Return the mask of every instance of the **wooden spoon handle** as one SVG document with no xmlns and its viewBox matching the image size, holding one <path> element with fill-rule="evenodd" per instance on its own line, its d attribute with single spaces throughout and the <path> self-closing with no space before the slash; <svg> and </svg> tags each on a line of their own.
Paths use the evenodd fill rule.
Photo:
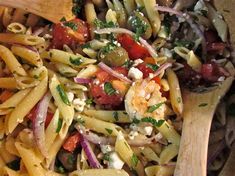
<svg viewBox="0 0 235 176">
<path fill-rule="evenodd" d="M 24 10 L 32 13 L 45 18 L 55 23 L 58 23 L 62 17 L 64 17 L 68 20 L 69 20 L 75 17 L 74 16 L 72 13 L 72 9 L 73 5 L 72 0 L 0 0 L 0 6 L 4 6 L 9 7 L 22 9 Z"/>
<path fill-rule="evenodd" d="M 214 110 L 210 111 L 205 110 L 208 108 L 209 107 L 199 107 L 201 105 L 194 105 L 198 107 L 185 107 L 185 108 L 191 108 L 191 112 L 184 114 L 183 130 L 181 139 L 179 155 L 178 160 L 181 162 L 178 162 L 175 172 L 175 176 L 206 176 L 207 158 L 207 154 L 210 128 L 214 112 Z M 199 108 L 203 108 L 204 110 L 197 109 Z M 189 99 L 192 100 L 194 99 Z"/>
</svg>

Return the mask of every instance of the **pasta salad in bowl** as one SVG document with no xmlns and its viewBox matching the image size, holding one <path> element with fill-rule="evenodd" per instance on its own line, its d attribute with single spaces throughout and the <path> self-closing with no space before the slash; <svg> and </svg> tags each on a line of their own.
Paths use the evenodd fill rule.
<svg viewBox="0 0 235 176">
<path fill-rule="evenodd" d="M 229 6 L 223 5 L 223 11 L 217 1 L 213 3 L 205 0 L 102 0 L 74 0 L 73 12 L 77 17 L 71 20 L 63 17 L 59 23 L 54 24 L 40 17 L 20 9 L 14 9 L 6 7 L 0 7 L 0 153 L 0 175 L 21 176 L 67 175 L 72 176 L 126 176 L 130 175 L 143 176 L 167 176 L 174 175 L 180 144 L 183 120 L 184 100 L 182 93 L 183 88 L 196 92 L 204 92 L 209 91 L 221 84 L 227 78 L 235 75 L 233 48 L 235 44 L 234 36 L 228 28 L 233 24 L 224 14 Z M 227 165 L 226 160 L 230 160 L 234 146 L 235 113 L 234 109 L 235 97 L 231 90 L 221 102 L 217 108 L 211 128 L 207 167 L 207 175 L 218 175 L 227 172 L 221 169 Z M 204 103 L 196 106 L 206 108 L 208 104 Z"/>
</svg>

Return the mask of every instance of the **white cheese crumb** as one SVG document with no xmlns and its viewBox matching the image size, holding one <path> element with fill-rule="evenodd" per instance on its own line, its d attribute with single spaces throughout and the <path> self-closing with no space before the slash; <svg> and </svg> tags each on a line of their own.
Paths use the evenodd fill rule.
<svg viewBox="0 0 235 176">
<path fill-rule="evenodd" d="M 139 69 L 132 67 L 131 67 L 128 73 L 128 77 L 129 77 L 135 80 L 142 79 L 143 78 L 143 74 Z"/>
<path fill-rule="evenodd" d="M 133 64 L 133 68 L 134 67 L 144 62 L 142 59 L 136 59 Z"/>
<path fill-rule="evenodd" d="M 82 112 L 83 111 L 86 104 L 85 99 L 84 99 L 77 98 L 73 100 L 73 104 L 76 110 L 80 112 Z"/>
<path fill-rule="evenodd" d="M 103 154 L 108 153 L 114 150 L 112 146 L 110 145 L 100 145 L 102 153 L 105 153 Z"/>
<path fill-rule="evenodd" d="M 112 152 L 110 155 L 110 160 L 108 164 L 108 168 L 118 169 L 122 169 L 122 168 L 124 164 L 124 163 L 120 158 L 116 152 Z"/>
<path fill-rule="evenodd" d="M 66 92 L 69 102 L 72 102 L 74 98 L 74 94 L 71 92 Z"/>
<path fill-rule="evenodd" d="M 129 139 L 134 140 L 135 137 L 138 136 L 138 132 L 136 131 L 131 131 L 128 135 Z"/>
</svg>

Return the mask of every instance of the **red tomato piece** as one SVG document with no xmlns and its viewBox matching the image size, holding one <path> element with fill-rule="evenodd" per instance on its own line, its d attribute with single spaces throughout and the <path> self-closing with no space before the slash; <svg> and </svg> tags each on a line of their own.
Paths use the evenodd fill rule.
<svg viewBox="0 0 235 176">
<path fill-rule="evenodd" d="M 63 148 L 68 151 L 71 152 L 73 152 L 77 147 L 80 141 L 80 134 L 78 133 L 76 133 L 68 137 L 63 145 Z"/>
<path fill-rule="evenodd" d="M 151 68 L 146 65 L 146 63 L 142 62 L 144 63 L 142 63 L 138 65 L 137 66 L 138 69 L 143 73 L 143 77 L 144 79 L 148 77 L 150 73 L 154 73 L 154 72 Z"/>
<path fill-rule="evenodd" d="M 144 57 L 149 57 L 150 55 L 147 49 L 140 44 L 135 41 L 132 36 L 131 36 L 127 34 L 120 34 L 122 35 L 118 35 L 117 39 L 118 41 L 121 45 L 128 53 L 130 59 L 135 60 L 140 58 L 141 59 L 146 58 Z"/>
<path fill-rule="evenodd" d="M 62 22 L 54 25 L 52 33 L 53 38 L 52 41 L 52 48 L 62 49 L 64 44 L 65 44 L 71 47 L 77 44 L 83 44 L 88 40 L 89 36 L 89 30 L 87 24 L 83 21 L 79 19 L 76 18 L 67 22 Z"/>
<path fill-rule="evenodd" d="M 161 79 L 157 76 L 156 76 L 153 78 L 151 79 L 155 81 L 155 83 L 157 83 L 159 85 L 161 85 Z"/>
<path fill-rule="evenodd" d="M 216 42 L 212 43 L 208 43 L 207 46 L 207 51 L 210 52 L 222 53 L 224 50 L 226 46 L 226 44 L 222 42 Z"/>
</svg>

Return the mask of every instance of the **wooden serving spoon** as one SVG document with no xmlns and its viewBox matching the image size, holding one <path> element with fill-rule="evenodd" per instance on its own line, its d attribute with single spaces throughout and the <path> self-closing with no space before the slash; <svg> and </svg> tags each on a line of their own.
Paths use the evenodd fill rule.
<svg viewBox="0 0 235 176">
<path fill-rule="evenodd" d="M 174 176 L 206 176 L 207 164 L 207 157 L 209 136 L 212 119 L 217 106 L 220 100 L 226 93 L 229 89 L 234 79 L 234 73 L 232 73 L 232 76 L 227 78 L 223 83 L 213 90 L 205 93 L 199 93 L 191 92 L 187 90 L 183 90 L 184 107 L 183 118 L 183 123 L 182 134 L 179 152 L 177 163 Z M 232 66 L 230 62 L 230 66 Z"/>
<path fill-rule="evenodd" d="M 72 12 L 73 2 L 72 0 L 0 0 L 0 6 L 4 6 L 9 7 L 22 9 L 31 13 L 35 14 L 44 18 L 52 22 L 57 23 L 64 17 L 68 20 L 69 20 L 75 17 L 74 16 Z"/>
</svg>

